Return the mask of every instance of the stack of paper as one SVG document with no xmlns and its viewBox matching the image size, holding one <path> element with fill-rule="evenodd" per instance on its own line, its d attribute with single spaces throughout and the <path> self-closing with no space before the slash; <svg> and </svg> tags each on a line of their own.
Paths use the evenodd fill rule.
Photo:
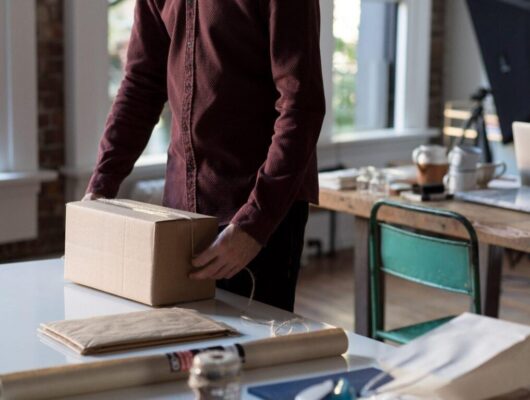
<svg viewBox="0 0 530 400">
<path fill-rule="evenodd" d="M 356 180 L 359 175 L 359 170 L 355 168 L 351 168 L 349 169 L 345 169 L 334 171 L 328 172 L 324 172 L 319 174 L 319 184 L 321 188 L 334 189 L 334 190 L 347 189 L 354 189 L 356 186 Z"/>
</svg>

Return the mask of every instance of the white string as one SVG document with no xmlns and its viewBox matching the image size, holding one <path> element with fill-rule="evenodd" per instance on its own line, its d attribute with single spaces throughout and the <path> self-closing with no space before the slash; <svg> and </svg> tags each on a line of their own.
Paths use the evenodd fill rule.
<svg viewBox="0 0 530 400">
<path fill-rule="evenodd" d="M 307 332 L 310 330 L 304 319 L 300 317 L 296 317 L 282 321 L 278 321 L 274 319 L 268 320 L 257 318 L 252 317 L 245 314 L 241 314 L 241 319 L 248 322 L 261 325 L 265 325 L 270 327 L 270 333 L 272 337 L 287 335 L 293 333 L 296 324 L 302 324 Z M 243 269 L 249 274 L 251 281 L 251 290 L 249 298 L 247 305 L 247 311 L 249 311 L 251 305 L 254 299 L 256 287 L 256 279 L 252 271 L 247 267 Z M 282 333 L 282 328 L 288 328 L 286 333 Z"/>
</svg>

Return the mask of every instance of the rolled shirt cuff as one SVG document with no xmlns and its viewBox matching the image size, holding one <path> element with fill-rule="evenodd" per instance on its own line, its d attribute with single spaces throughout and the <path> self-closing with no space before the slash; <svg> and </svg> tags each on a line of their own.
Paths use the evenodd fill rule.
<svg viewBox="0 0 530 400">
<path fill-rule="evenodd" d="M 264 213 L 258 209 L 252 203 L 248 203 L 239 209 L 239 210 L 233 218 L 232 217 L 231 223 L 237 226 L 251 236 L 262 245 L 266 246 L 267 242 L 279 223 L 276 219 Z"/>
<path fill-rule="evenodd" d="M 94 172 L 90 180 L 87 188 L 85 193 L 92 193 L 100 195 L 107 198 L 115 198 L 119 190 L 120 185 L 123 179 L 119 176 L 111 174 L 105 174 L 97 172 Z"/>
</svg>

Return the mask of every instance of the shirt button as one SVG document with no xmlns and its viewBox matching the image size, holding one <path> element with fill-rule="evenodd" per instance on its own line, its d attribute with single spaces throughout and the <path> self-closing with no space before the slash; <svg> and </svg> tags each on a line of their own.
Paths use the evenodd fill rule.
<svg viewBox="0 0 530 400">
<path fill-rule="evenodd" d="M 190 48 L 191 48 L 193 44 L 191 43 L 193 42 L 189 41 L 187 43 L 187 47 Z"/>
</svg>

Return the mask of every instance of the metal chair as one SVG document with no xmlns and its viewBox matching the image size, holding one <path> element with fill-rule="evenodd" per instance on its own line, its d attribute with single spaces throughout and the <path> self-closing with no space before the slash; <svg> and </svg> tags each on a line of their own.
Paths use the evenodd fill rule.
<svg viewBox="0 0 530 400">
<path fill-rule="evenodd" d="M 478 256 L 478 242 L 475 230 L 469 221 L 459 213 L 381 199 L 372 207 L 370 221 L 370 269 L 372 337 L 381 340 L 388 340 L 403 344 L 445 323 L 455 316 L 451 316 L 386 331 L 384 329 L 384 293 L 382 273 L 392 275 L 410 281 L 451 292 L 461 293 L 470 297 L 471 312 L 481 314 Z M 458 221 L 468 233 L 468 239 L 457 239 L 392 225 L 378 220 L 378 213 L 383 206 L 419 213 L 428 214 Z"/>
</svg>

